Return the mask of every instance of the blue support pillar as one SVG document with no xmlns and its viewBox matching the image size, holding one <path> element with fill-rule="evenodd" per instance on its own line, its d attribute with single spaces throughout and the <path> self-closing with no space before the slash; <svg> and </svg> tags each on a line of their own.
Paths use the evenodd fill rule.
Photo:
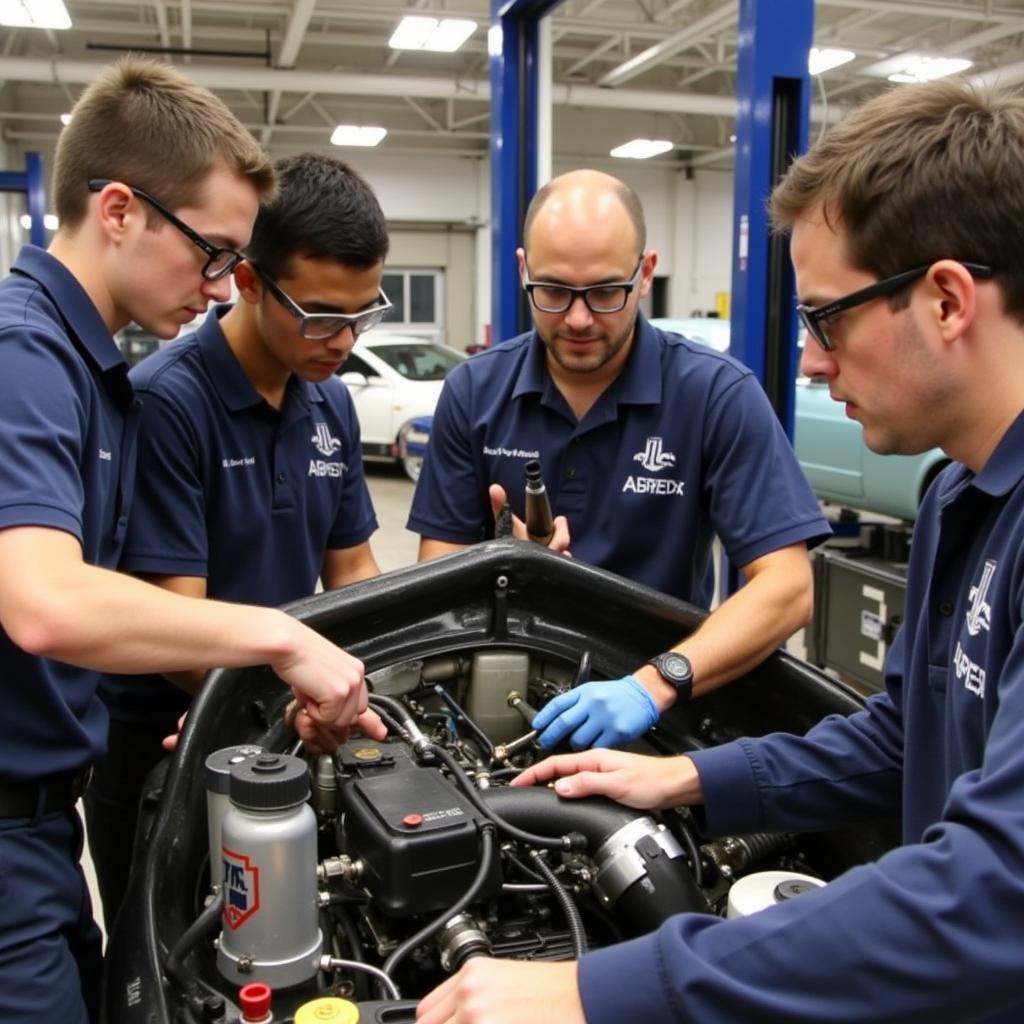
<svg viewBox="0 0 1024 1024">
<path fill-rule="evenodd" d="M 26 170 L 22 172 L 0 171 L 0 191 L 15 192 L 24 192 L 27 196 L 28 213 L 31 219 L 30 234 L 30 242 L 40 247 L 45 246 L 45 188 L 41 154 L 29 151 L 26 155 Z"/>
<path fill-rule="evenodd" d="M 734 188 L 734 221 L 731 311 L 731 353 L 756 372 L 789 436 L 793 436 L 794 381 L 797 367 L 795 295 L 787 238 L 770 235 L 766 209 L 766 198 L 795 155 L 807 149 L 810 102 L 809 52 L 813 42 L 814 0 L 741 0 L 738 40 L 736 150 Z"/>
<path fill-rule="evenodd" d="M 552 11 L 563 0 L 492 0 L 489 42 L 491 80 L 491 129 L 490 162 L 491 188 L 492 302 L 491 330 L 493 342 L 516 335 L 529 327 L 529 312 L 520 288 L 515 254 L 526 209 L 537 188 L 538 21 Z"/>
<path fill-rule="evenodd" d="M 790 439 L 794 430 L 795 379 L 797 368 L 795 289 L 787 237 L 771 235 L 765 206 L 772 189 L 793 158 L 807 148 L 811 89 L 808 62 L 814 31 L 814 0 L 741 0 L 738 26 L 736 152 L 734 168 L 734 217 L 730 353 L 755 371 Z M 737 570 L 723 556 L 719 590 L 722 600 L 738 588 Z"/>
</svg>

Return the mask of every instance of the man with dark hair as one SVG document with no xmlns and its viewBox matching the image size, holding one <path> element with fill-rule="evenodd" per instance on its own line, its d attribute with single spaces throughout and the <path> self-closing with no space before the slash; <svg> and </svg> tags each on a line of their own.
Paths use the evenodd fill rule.
<svg viewBox="0 0 1024 1024">
<path fill-rule="evenodd" d="M 1018 937 L 1024 933 L 1024 419 L 1024 197 L 1024 96 L 977 93 L 966 84 L 946 81 L 891 90 L 853 112 L 792 166 L 772 197 L 775 226 L 791 233 L 800 314 L 808 330 L 802 368 L 824 379 L 876 451 L 914 454 L 938 445 L 953 459 L 923 501 L 911 547 L 904 623 L 886 664 L 886 692 L 871 698 L 861 713 L 827 718 L 803 737 L 777 734 L 662 760 L 603 750 L 545 760 L 516 779 L 518 784 L 550 782 L 564 798 L 601 794 L 645 810 L 702 804 L 701 821 L 708 834 L 827 829 L 875 815 L 902 813 L 904 845 L 808 893 L 736 921 L 694 914 L 675 916 L 649 936 L 592 953 L 578 964 L 528 965 L 476 960 L 420 1004 L 420 1024 L 667 1022 L 900 1022 L 1017 1024 L 1024 1016 Z"/>
<path fill-rule="evenodd" d="M 639 299 L 650 291 L 658 254 L 647 248 L 643 210 L 634 190 L 609 174 L 581 169 L 556 178 L 535 195 L 525 219 L 524 246 L 518 252 L 522 283 L 532 303 L 535 330 L 478 355 L 453 371 L 445 383 L 407 526 L 421 535 L 420 558 L 441 555 L 488 536 L 493 506 L 508 495 L 515 511 L 523 511 L 525 461 L 539 458 L 554 510 L 569 521 L 551 545 L 562 549 L 570 532 L 573 556 L 707 608 L 713 595 L 712 539 L 716 533 L 747 584 L 718 607 L 695 633 L 622 680 L 588 682 L 549 702 L 535 723 L 547 748 L 568 737 L 574 747 L 622 745 L 645 732 L 668 706 L 726 683 L 756 665 L 808 621 L 812 608 L 812 580 L 807 549 L 830 531 L 764 392 L 749 369 L 707 347 L 656 329 L 639 313 Z"/>
<path fill-rule="evenodd" d="M 216 307 L 197 331 L 143 360 L 129 375 L 142 402 L 136 499 L 120 567 L 177 593 L 274 606 L 312 594 L 319 578 L 326 590 L 371 577 L 379 572 L 368 541 L 377 524 L 363 475 L 358 422 L 348 391 L 336 375 L 359 334 L 379 321 L 389 306 L 380 286 L 388 243 L 386 222 L 372 190 L 348 165 L 329 157 L 303 155 L 278 162 L 279 195 L 259 210 L 245 260 L 234 270 L 241 301 Z M 202 681 L 202 671 L 174 676 L 106 677 L 100 689 L 111 715 L 109 753 L 97 768 L 86 799 L 88 831 L 108 929 L 112 926 L 128 880 L 140 797 L 146 777 L 163 755 L 161 745 Z"/>
<path fill-rule="evenodd" d="M 100 672 L 184 671 L 199 665 L 269 665 L 303 704 L 300 729 L 307 740 L 331 748 L 355 720 L 376 736 L 385 730 L 368 706 L 361 663 L 278 609 L 190 599 L 117 572 L 134 493 L 138 402 L 111 334 L 133 320 L 160 338 L 171 338 L 212 300 L 228 298 L 228 275 L 241 260 L 261 199 L 273 194 L 275 175 L 260 147 L 218 99 L 165 65 L 129 58 L 103 71 L 83 94 L 57 144 L 55 183 L 62 222 L 47 251 L 26 245 L 0 288 L 0 668 L 4 682 L 0 705 L 0 1019 L 6 1024 L 52 1021 L 80 1024 L 98 1020 L 101 940 L 78 859 L 83 835 L 75 804 L 107 740 L 107 713 L 96 693 Z M 172 168 L 174 188 L 162 175 Z"/>
</svg>

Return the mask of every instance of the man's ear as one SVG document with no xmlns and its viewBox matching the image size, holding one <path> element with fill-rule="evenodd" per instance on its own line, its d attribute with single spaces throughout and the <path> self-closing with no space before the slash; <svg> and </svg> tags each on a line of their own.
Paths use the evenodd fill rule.
<svg viewBox="0 0 1024 1024">
<path fill-rule="evenodd" d="M 647 295 L 651 290 L 653 281 L 654 271 L 658 261 L 658 253 L 654 250 L 647 250 L 644 255 L 640 281 L 639 284 L 639 292 L 642 297 Z"/>
<path fill-rule="evenodd" d="M 521 247 L 516 250 L 516 255 L 520 279 L 521 281 L 525 281 L 527 277 L 525 249 Z"/>
<path fill-rule="evenodd" d="M 139 203 L 127 187 L 118 182 L 111 182 L 99 193 L 98 206 L 100 225 L 105 236 L 112 241 L 120 241 L 127 232 L 129 217 L 132 213 L 145 218 L 145 212 L 139 208 Z"/>
<path fill-rule="evenodd" d="M 249 261 L 244 259 L 234 270 L 234 281 L 243 300 L 255 304 L 261 300 L 263 291 L 263 283 Z"/>
<path fill-rule="evenodd" d="M 929 307 L 944 339 L 948 341 L 956 340 L 968 330 L 973 322 L 977 311 L 976 280 L 962 264 L 953 260 L 940 260 L 933 265 L 928 274 L 929 290 Z"/>
</svg>

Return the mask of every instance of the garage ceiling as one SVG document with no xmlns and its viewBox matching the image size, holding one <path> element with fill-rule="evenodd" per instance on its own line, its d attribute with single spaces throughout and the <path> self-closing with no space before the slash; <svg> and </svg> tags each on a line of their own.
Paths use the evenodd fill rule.
<svg viewBox="0 0 1024 1024">
<path fill-rule="evenodd" d="M 9 150 L 50 149 L 60 128 L 59 118 L 98 67 L 125 50 L 163 49 L 174 63 L 218 93 L 276 156 L 312 148 L 330 149 L 329 136 L 338 123 L 375 124 L 389 129 L 380 154 L 485 157 L 488 139 L 487 0 L 151 0 L 65 0 L 74 25 L 68 31 L 0 28 L 0 122 Z M 552 18 L 554 151 L 557 162 L 609 164 L 609 149 L 637 135 L 670 139 L 676 148 L 652 162 L 728 168 L 731 162 L 738 0 L 567 0 Z M 815 45 L 854 50 L 856 60 L 815 79 L 815 115 L 830 116 L 888 85 L 873 66 L 904 53 L 964 57 L 975 62 L 969 73 L 1013 83 L 1024 81 L 1024 0 L 817 0 Z M 470 18 L 480 26 L 458 53 L 449 54 L 389 50 L 387 40 L 404 14 Z"/>
</svg>

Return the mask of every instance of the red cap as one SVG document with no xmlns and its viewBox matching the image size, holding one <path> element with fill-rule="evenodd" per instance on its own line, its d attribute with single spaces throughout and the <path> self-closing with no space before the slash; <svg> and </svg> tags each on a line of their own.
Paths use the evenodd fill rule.
<svg viewBox="0 0 1024 1024">
<path fill-rule="evenodd" d="M 269 1016 L 272 997 L 272 989 L 266 983 L 256 982 L 247 984 L 240 989 L 239 998 L 241 1005 L 243 1022 L 262 1022 Z"/>
<path fill-rule="evenodd" d="M 402 820 L 403 824 L 408 827 L 419 827 L 423 822 L 423 816 L 417 813 L 408 813 Z"/>
</svg>

